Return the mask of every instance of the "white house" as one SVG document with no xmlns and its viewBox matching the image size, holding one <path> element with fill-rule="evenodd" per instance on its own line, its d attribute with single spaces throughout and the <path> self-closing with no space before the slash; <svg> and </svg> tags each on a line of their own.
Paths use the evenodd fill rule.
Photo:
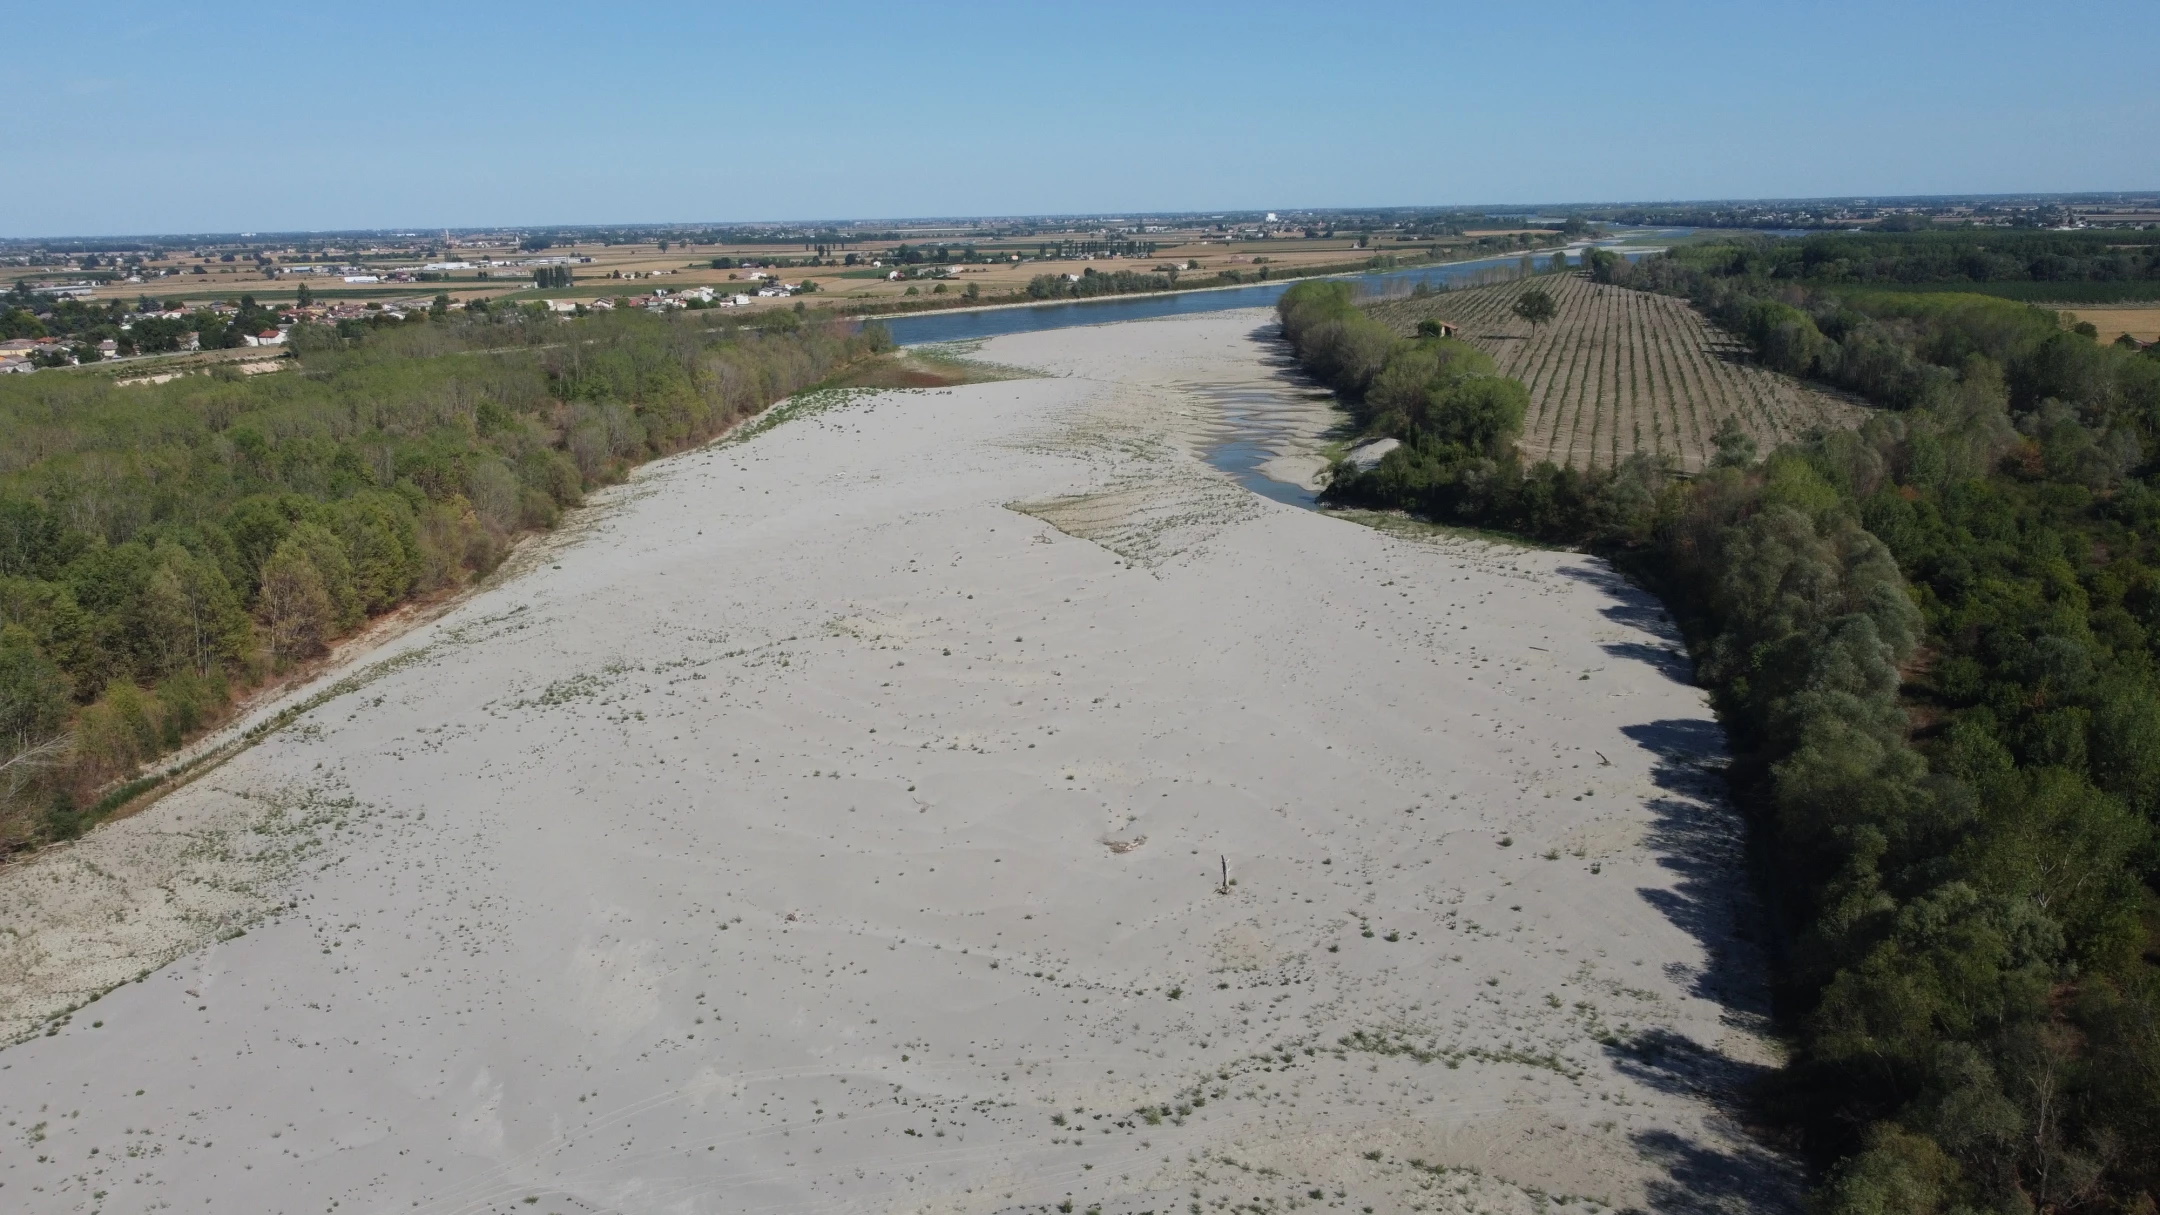
<svg viewBox="0 0 2160 1215">
<path fill-rule="evenodd" d="M 284 344 L 287 338 L 285 331 L 278 329 L 267 329 L 258 333 L 245 335 L 243 341 L 248 346 L 271 346 Z"/>
</svg>

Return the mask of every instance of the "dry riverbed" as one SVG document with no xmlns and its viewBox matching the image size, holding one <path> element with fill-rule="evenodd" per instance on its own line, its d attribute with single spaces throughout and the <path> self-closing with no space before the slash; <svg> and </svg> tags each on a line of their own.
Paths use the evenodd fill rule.
<svg viewBox="0 0 2160 1215">
<path fill-rule="evenodd" d="M 1372 529 L 1257 497 L 1199 460 L 1227 400 L 1275 393 L 1319 435 L 1328 417 L 1285 377 L 1261 313 L 1222 314 L 997 338 L 978 357 L 1043 375 L 939 390 L 832 393 L 748 439 L 652 465 L 511 577 L 388 646 L 288 724 L 140 814 L 0 875 L 0 1209 L 15 1211 L 507 1212 L 1421 1210 L 1779 1209 L 1793 1179 L 1729 1121 L 1730 1095 L 1773 1060 L 1738 875 L 1738 823 L 1717 797 L 1722 738 L 1658 605 L 1592 558 Z M 1315 467 L 1312 437 L 1283 445 L 1282 467 Z"/>
</svg>

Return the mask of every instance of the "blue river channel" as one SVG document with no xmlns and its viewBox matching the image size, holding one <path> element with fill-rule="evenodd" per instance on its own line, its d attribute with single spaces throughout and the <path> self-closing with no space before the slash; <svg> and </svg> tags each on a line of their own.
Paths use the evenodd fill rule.
<svg viewBox="0 0 2160 1215">
<path fill-rule="evenodd" d="M 1273 305 L 1299 279 L 1288 279 L 1229 288 L 1106 297 L 1098 299 L 881 318 L 902 346 L 984 339 L 1011 334 Z M 1366 295 L 1375 297 L 1410 292 L 1420 284 L 1451 287 L 1467 285 L 1520 263 L 1520 254 L 1469 261 L 1343 276 Z M 1546 269 L 1559 254 L 1535 254 L 1536 265 Z M 1634 260 L 1654 250 L 1622 248 L 1622 255 Z M 1570 260 L 1580 262 L 1579 250 Z"/>
</svg>

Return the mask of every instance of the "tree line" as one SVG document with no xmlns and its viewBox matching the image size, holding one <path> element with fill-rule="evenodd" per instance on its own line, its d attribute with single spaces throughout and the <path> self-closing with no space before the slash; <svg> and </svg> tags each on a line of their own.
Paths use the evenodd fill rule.
<svg viewBox="0 0 2160 1215">
<path fill-rule="evenodd" d="M 2131 282 L 2160 280 L 2160 232 L 2119 230 L 2054 232 L 2010 229 L 1962 228 L 1901 233 L 1824 233 L 1793 241 L 1765 238 L 1676 250 L 1667 264 L 1727 278 L 1762 278 L 1818 283 L 1895 285 L 2030 282 Z"/>
<path fill-rule="evenodd" d="M 591 488 L 617 480 L 634 464 L 706 441 L 744 417 L 888 343 L 881 328 L 810 323 L 789 313 L 760 318 L 755 329 L 705 313 L 667 318 L 623 311 L 567 323 L 520 308 L 415 314 L 413 321 L 345 333 L 307 325 L 292 331 L 299 369 L 248 378 L 229 371 L 128 388 L 78 376 L 36 375 L 0 380 L 0 853 L 81 832 L 109 807 L 100 791 L 224 717 L 237 693 L 311 657 L 370 618 L 494 568 L 519 532 L 550 527 Z"/>
<path fill-rule="evenodd" d="M 1521 389 L 1444 338 L 1395 339 L 1331 284 L 1301 284 L 1281 301 L 1284 332 L 1306 368 L 1339 390 L 1366 431 L 1403 440 L 1369 471 L 1339 464 L 1327 497 L 1599 548 L 1660 592 L 1683 622 L 1734 749 L 1731 786 L 1747 816 L 1772 933 L 1778 1003 L 1796 1049 L 1761 1101 L 1818 1166 L 1820 1209 L 1838 1214 L 2153 1210 L 2160 1174 L 2160 624 L 2160 357 L 2099 344 L 2045 310 L 1985 297 L 1795 288 L 1743 243 L 1627 263 L 1593 257 L 1590 272 L 1611 282 L 1685 295 L 1746 340 L 1765 363 L 1848 387 L 1887 408 L 1864 425 L 1758 454 L 1736 426 L 1721 427 L 1714 466 L 1687 480 L 1639 455 L 1607 471 L 1520 465 L 1512 443 Z"/>
<path fill-rule="evenodd" d="M 1099 273 L 1089 266 L 1082 274 L 1070 278 L 1063 274 L 1040 274 L 1030 279 L 1025 290 L 1027 298 L 1034 300 L 1089 298 L 1106 295 L 1168 291 L 1178 286 L 1178 276 L 1171 272 L 1145 272 L 1125 270 Z"/>
</svg>

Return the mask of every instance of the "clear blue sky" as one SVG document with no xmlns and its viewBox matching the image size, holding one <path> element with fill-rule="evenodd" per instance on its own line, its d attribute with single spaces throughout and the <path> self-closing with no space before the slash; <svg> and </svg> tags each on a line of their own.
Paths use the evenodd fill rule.
<svg viewBox="0 0 2160 1215">
<path fill-rule="evenodd" d="M 1399 204 L 2138 189 L 2160 188 L 2160 97 L 2150 54 L 2153 2 L 1579 3 L 1006 3 L 417 4 L 394 1 L 361 5 L 15 4 L 5 20 L 17 117 L 5 139 L 0 236 L 421 226 L 1004 214 Z"/>
</svg>

